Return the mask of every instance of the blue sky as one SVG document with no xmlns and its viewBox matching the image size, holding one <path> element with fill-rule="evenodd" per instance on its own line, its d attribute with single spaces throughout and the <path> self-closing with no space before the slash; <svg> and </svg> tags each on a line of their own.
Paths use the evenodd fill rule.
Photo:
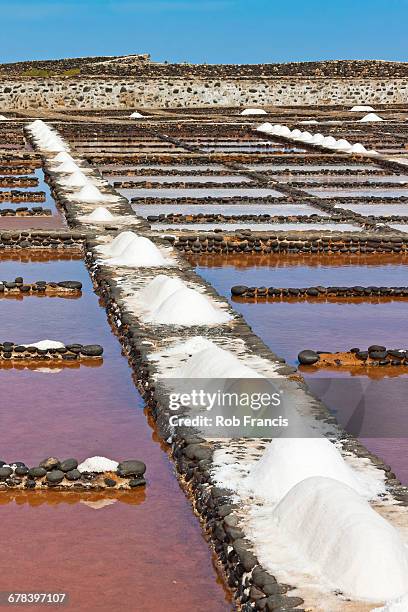
<svg viewBox="0 0 408 612">
<path fill-rule="evenodd" d="M 156 61 L 183 61 L 217 63 L 247 63 L 331 59 L 380 59 L 407 60 L 406 27 L 408 20 L 408 0 L 144 0 L 0 0 L 0 62 L 92 55 L 115 55 L 148 51 Z"/>
</svg>

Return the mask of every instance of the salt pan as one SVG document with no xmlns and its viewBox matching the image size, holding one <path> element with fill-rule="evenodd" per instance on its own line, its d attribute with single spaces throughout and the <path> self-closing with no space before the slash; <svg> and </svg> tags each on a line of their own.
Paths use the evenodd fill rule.
<svg viewBox="0 0 408 612">
<path fill-rule="evenodd" d="M 408 591 L 408 552 L 399 532 L 377 512 L 361 496 L 348 486 L 332 478 L 315 477 L 304 480 L 292 488 L 272 512 L 272 520 L 287 537 L 298 556 L 304 563 L 305 572 L 317 575 L 334 588 L 343 592 L 346 596 L 373 601 L 383 601 L 401 596 Z"/>
</svg>

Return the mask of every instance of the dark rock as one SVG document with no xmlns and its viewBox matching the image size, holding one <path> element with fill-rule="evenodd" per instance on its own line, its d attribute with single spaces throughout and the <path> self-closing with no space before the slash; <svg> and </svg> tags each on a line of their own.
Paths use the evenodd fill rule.
<svg viewBox="0 0 408 612">
<path fill-rule="evenodd" d="M 19 476 L 23 476 L 27 475 L 29 470 L 28 469 L 26 466 L 17 466 L 15 470 L 15 474 Z"/>
<path fill-rule="evenodd" d="M 387 355 L 387 351 L 383 350 L 385 351 L 370 350 L 369 352 L 369 356 L 371 359 L 378 360 L 383 360 L 385 359 Z"/>
<path fill-rule="evenodd" d="M 81 290 L 82 288 L 82 283 L 78 281 L 63 281 L 58 283 L 58 286 L 66 289 L 77 290 Z"/>
<path fill-rule="evenodd" d="M 72 457 L 61 462 L 59 469 L 64 472 L 68 472 L 74 470 L 78 467 L 78 461 Z"/>
<path fill-rule="evenodd" d="M 10 467 L 1 467 L 0 470 L 0 479 L 4 480 L 5 479 L 9 477 L 13 474 L 13 469 Z"/>
<path fill-rule="evenodd" d="M 305 349 L 298 354 L 298 358 L 299 362 L 303 365 L 311 365 L 319 361 L 320 357 L 319 356 L 315 351 Z"/>
<path fill-rule="evenodd" d="M 47 471 L 45 468 L 41 467 L 31 467 L 28 472 L 28 476 L 34 478 L 40 478 L 46 475 Z"/>
<path fill-rule="evenodd" d="M 103 348 L 99 345 L 86 345 L 82 347 L 80 351 L 82 355 L 86 356 L 97 357 L 102 356 L 103 352 Z"/>
<path fill-rule="evenodd" d="M 115 480 L 110 478 L 106 478 L 105 477 L 104 482 L 107 487 L 115 487 L 116 485 L 117 484 Z"/>
<path fill-rule="evenodd" d="M 59 469 L 60 467 L 60 460 L 57 458 L 53 457 L 49 457 L 40 462 L 39 467 L 43 467 L 44 468 L 48 471 L 55 469 Z"/>
<path fill-rule="evenodd" d="M 303 599 L 296 597 L 287 597 L 279 595 L 273 595 L 267 598 L 267 602 L 266 609 L 269 611 L 277 611 L 281 608 L 286 610 L 294 608 L 304 603 Z"/>
<path fill-rule="evenodd" d="M 378 351 L 381 352 L 386 351 L 386 347 L 385 346 L 377 345 L 370 345 L 372 346 L 368 347 L 368 351 L 369 353 L 374 351 Z"/>
<path fill-rule="evenodd" d="M 70 481 L 76 481 L 80 479 L 81 477 L 81 471 L 80 473 L 77 469 L 73 469 L 65 473 L 65 477 Z"/>
<path fill-rule="evenodd" d="M 35 488 L 36 484 L 36 481 L 31 479 L 27 479 L 25 483 L 25 487 L 29 489 L 31 489 Z"/>
<path fill-rule="evenodd" d="M 120 462 L 117 469 L 117 474 L 122 477 L 135 476 L 141 476 L 145 473 L 146 469 L 146 465 L 142 461 L 136 460 L 125 460 L 127 461 Z"/>
<path fill-rule="evenodd" d="M 247 292 L 248 288 L 248 287 L 240 285 L 236 286 L 233 286 L 231 289 L 231 294 L 236 296 L 240 296 L 245 294 Z"/>
<path fill-rule="evenodd" d="M 191 459 L 202 460 L 207 459 L 211 459 L 212 455 L 212 450 L 208 447 L 201 444 L 191 444 L 186 446 L 183 450 L 185 456 Z"/>
<path fill-rule="evenodd" d="M 128 483 L 131 488 L 134 488 L 145 485 L 146 484 L 146 480 L 143 478 L 136 478 L 129 480 L 129 483 Z"/>
<path fill-rule="evenodd" d="M 51 484 L 56 484 L 60 483 L 63 479 L 65 475 L 61 470 L 56 469 L 47 472 L 47 476 L 46 477 L 47 481 Z"/>
</svg>

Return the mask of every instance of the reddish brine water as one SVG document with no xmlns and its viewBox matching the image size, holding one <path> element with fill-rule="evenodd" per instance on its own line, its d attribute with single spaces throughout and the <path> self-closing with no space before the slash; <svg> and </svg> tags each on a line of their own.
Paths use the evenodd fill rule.
<svg viewBox="0 0 408 612">
<path fill-rule="evenodd" d="M 59 229 L 66 227 L 66 223 L 58 208 L 53 198 L 48 184 L 45 180 L 43 169 L 37 169 L 33 175 L 27 174 L 27 176 L 36 176 L 39 180 L 39 185 L 34 188 L 27 188 L 17 187 L 14 189 L 25 192 L 34 192 L 43 191 L 46 195 L 45 201 L 41 202 L 0 202 L 0 209 L 4 210 L 6 208 L 15 210 L 21 207 L 26 207 L 31 208 L 39 206 L 52 211 L 52 216 L 10 217 L 0 216 L 0 230 L 13 230 L 42 229 L 46 230 Z"/>
<path fill-rule="evenodd" d="M 0 582 L 0 591 L 68 592 L 70 598 L 67 606 L 73 610 L 133 610 L 222 611 L 231 609 L 232 604 L 213 563 L 211 553 L 188 501 L 180 489 L 170 461 L 145 413 L 142 400 L 134 386 L 131 371 L 107 322 L 105 313 L 92 289 L 86 269 L 81 261 L 55 260 L 45 263 L 12 259 L 7 253 L 0 261 L 1 278 L 7 280 L 22 275 L 25 281 L 73 279 L 83 282 L 82 297 L 75 300 L 49 299 L 0 300 L 1 340 L 26 343 L 48 338 L 66 342 L 97 343 L 104 347 L 104 362 L 96 367 L 65 368 L 15 369 L 0 369 L 0 459 L 11 461 L 21 460 L 32 466 L 48 455 L 83 459 L 88 456 L 102 455 L 116 459 L 139 458 L 147 463 L 148 487 L 130 494 L 96 494 L 88 495 L 26 492 L 0 493 L 0 513 L 3 530 L 0 562 L 4 570 Z"/>
<path fill-rule="evenodd" d="M 303 349 L 341 351 L 356 347 L 365 349 L 372 344 L 383 344 L 389 348 L 408 348 L 408 333 L 405 323 L 408 311 L 408 303 L 404 301 L 374 303 L 351 300 L 347 302 L 248 302 L 231 300 L 230 291 L 232 285 L 291 287 L 305 287 L 315 285 L 351 286 L 355 285 L 404 286 L 408 275 L 408 259 L 397 255 L 373 256 L 262 256 L 239 256 L 224 257 L 207 255 L 189 258 L 197 267 L 197 271 L 221 293 L 229 299 L 236 310 L 243 314 L 247 322 L 272 350 L 296 366 L 298 353 Z M 399 478 L 408 485 L 408 401 L 408 373 L 403 368 L 372 369 L 369 376 L 363 372 L 349 372 L 343 369 L 326 371 L 303 368 L 302 372 L 315 392 L 336 415 L 341 423 L 358 434 L 369 449 L 380 456 L 391 465 Z M 329 382 L 334 378 L 339 379 L 334 383 Z"/>
</svg>

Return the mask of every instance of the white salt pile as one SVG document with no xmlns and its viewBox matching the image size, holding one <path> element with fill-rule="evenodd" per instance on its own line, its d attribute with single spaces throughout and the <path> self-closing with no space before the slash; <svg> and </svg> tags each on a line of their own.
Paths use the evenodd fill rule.
<svg viewBox="0 0 408 612">
<path fill-rule="evenodd" d="M 242 116 L 249 115 L 266 115 L 267 113 L 264 109 L 254 108 L 248 108 L 246 109 L 245 109 L 240 113 Z"/>
<path fill-rule="evenodd" d="M 391 601 L 386 602 L 384 607 L 372 609 L 372 612 L 407 612 L 408 608 L 408 593 Z"/>
<path fill-rule="evenodd" d="M 60 164 L 63 162 L 67 161 L 74 162 L 74 160 L 70 154 L 64 151 L 59 153 L 51 160 L 53 162 L 51 163 L 56 163 Z"/>
<path fill-rule="evenodd" d="M 318 121 L 316 120 L 304 120 L 299 122 L 300 124 L 307 125 L 318 124 Z"/>
<path fill-rule="evenodd" d="M 117 256 L 104 261 L 108 265 L 131 267 L 155 267 L 168 265 L 169 262 L 164 258 L 156 245 L 150 240 L 144 237 L 135 236 L 133 240 L 129 242 L 122 252 Z"/>
<path fill-rule="evenodd" d="M 399 597 L 408 591 L 408 552 L 399 532 L 379 514 L 371 508 L 370 504 L 350 487 L 332 478 L 314 477 L 304 480 L 293 487 L 272 512 L 272 520 L 289 541 L 303 567 L 304 572 L 315 575 L 346 596 L 379 602 Z"/>
<path fill-rule="evenodd" d="M 126 231 L 117 235 L 109 244 L 97 246 L 96 250 L 100 253 L 107 256 L 117 256 L 121 254 L 125 249 L 137 236 L 134 232 Z"/>
<path fill-rule="evenodd" d="M 75 199 L 82 201 L 91 202 L 97 202 L 102 201 L 106 198 L 104 196 L 97 187 L 91 184 L 85 184 L 75 196 Z"/>
<path fill-rule="evenodd" d="M 48 340 L 49 339 L 41 341 L 40 341 L 36 343 L 28 344 L 23 345 L 23 346 L 30 347 L 34 347 L 39 349 L 42 350 L 54 349 L 59 348 L 64 348 L 65 346 L 64 344 L 58 341 Z"/>
<path fill-rule="evenodd" d="M 304 479 L 314 476 L 322 476 L 335 479 L 349 486 L 362 495 L 371 498 L 377 494 L 384 491 L 384 484 L 377 481 L 370 482 L 370 487 L 367 481 L 362 479 L 357 472 L 348 466 L 335 445 L 325 438 L 275 438 L 268 446 L 261 458 L 252 468 L 246 480 L 246 487 L 256 495 L 273 502 L 279 501 L 288 493 L 290 489 Z"/>
<path fill-rule="evenodd" d="M 119 464 L 115 461 L 105 457 L 101 456 L 94 456 L 84 460 L 81 464 L 79 464 L 77 469 L 82 473 L 85 472 L 90 472 L 101 473 L 109 471 L 115 472 Z"/>
<path fill-rule="evenodd" d="M 206 379 L 241 378 L 263 378 L 260 374 L 246 365 L 230 352 L 219 347 L 211 342 L 210 346 L 198 350 L 180 367 L 175 372 L 174 377 L 179 378 L 202 378 Z M 198 349 L 201 344 L 198 342 Z M 197 342 L 201 338 L 197 337 Z"/>
<path fill-rule="evenodd" d="M 64 186 L 69 187 L 83 187 L 91 183 L 89 180 L 83 173 L 79 171 L 80 172 L 74 172 L 67 177 L 63 177 L 58 180 L 58 183 Z"/>
<path fill-rule="evenodd" d="M 114 220 L 115 216 L 107 209 L 103 207 L 97 207 L 93 212 L 88 215 L 84 215 L 80 217 L 80 220 L 88 221 L 94 223 L 110 221 Z"/>
<path fill-rule="evenodd" d="M 376 110 L 372 107 L 367 105 L 357 105 L 350 108 L 351 112 L 366 112 L 364 111 L 370 112 Z"/>
<path fill-rule="evenodd" d="M 145 116 L 137 111 L 134 112 L 128 117 L 133 118 L 144 118 Z"/>
<path fill-rule="evenodd" d="M 312 139 L 312 143 L 316 144 L 320 144 L 323 142 L 324 138 L 324 137 L 321 133 L 318 133 L 314 134 Z"/>
<path fill-rule="evenodd" d="M 153 279 L 150 283 L 135 294 L 134 299 L 139 305 L 147 311 L 152 312 L 156 310 L 167 298 L 178 290 L 187 287 L 180 279 L 160 274 Z"/>
<path fill-rule="evenodd" d="M 231 320 L 231 315 L 212 303 L 209 298 L 195 290 L 186 287 L 182 287 L 171 293 L 152 313 L 145 317 L 145 320 L 151 322 L 159 324 L 192 325 L 222 324 Z"/>
<path fill-rule="evenodd" d="M 384 121 L 381 117 L 374 113 L 369 113 L 362 118 L 361 117 L 360 122 L 375 122 Z"/>
<path fill-rule="evenodd" d="M 60 165 L 54 169 L 55 172 L 62 173 L 76 173 L 81 172 L 81 168 L 73 161 L 67 160 L 63 162 Z"/>
<path fill-rule="evenodd" d="M 352 145 L 348 151 L 351 153 L 367 153 L 367 149 L 360 143 L 354 143 L 356 144 Z"/>
<path fill-rule="evenodd" d="M 265 122 L 256 128 L 256 130 L 262 132 L 266 133 L 270 133 L 272 132 L 274 127 L 271 123 L 267 122 Z"/>
<path fill-rule="evenodd" d="M 7 117 L 3 116 L 5 115 L 0 115 L 0 121 L 2 121 L 7 120 Z"/>
</svg>

